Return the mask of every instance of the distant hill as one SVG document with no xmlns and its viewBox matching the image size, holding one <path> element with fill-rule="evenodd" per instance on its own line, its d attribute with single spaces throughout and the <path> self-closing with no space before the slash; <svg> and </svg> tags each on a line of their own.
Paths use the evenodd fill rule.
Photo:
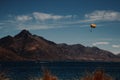
<svg viewBox="0 0 120 80">
<path fill-rule="evenodd" d="M 13 37 L 11 36 L 7 36 L 3 38 L 0 39 L 0 61 L 32 61 L 64 61 L 112 61 L 119 62 L 120 60 L 120 56 L 115 55 L 112 53 L 108 51 L 100 49 L 96 47 L 86 47 L 80 44 L 69 45 L 64 43 L 62 44 L 57 44 L 54 42 L 47 40 L 40 36 L 34 35 L 32 35 L 29 31 L 25 30 L 22 30 L 21 32 Z"/>
<path fill-rule="evenodd" d="M 120 56 L 120 52 L 119 54 L 116 56 Z"/>
</svg>

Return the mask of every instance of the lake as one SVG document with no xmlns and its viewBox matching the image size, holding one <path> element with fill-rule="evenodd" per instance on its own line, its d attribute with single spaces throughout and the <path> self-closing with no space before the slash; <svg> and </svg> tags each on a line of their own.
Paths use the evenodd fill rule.
<svg viewBox="0 0 120 80">
<path fill-rule="evenodd" d="M 41 80 L 41 79 L 43 75 L 43 70 L 45 69 L 49 70 L 51 74 L 57 76 L 58 79 L 61 80 L 81 80 L 79 79 L 85 75 L 85 74 L 89 72 L 89 73 L 93 73 L 95 70 L 100 69 L 104 70 L 104 72 L 114 78 L 114 80 L 119 80 L 120 78 L 120 62 L 62 62 L 64 61 L 60 62 L 42 62 L 36 61 L 38 62 L 31 61 L 27 61 L 25 62 L 0 62 L 0 71 L 3 72 L 4 72 L 5 76 L 10 78 L 10 80 L 39 80 L 37 79 Z"/>
</svg>

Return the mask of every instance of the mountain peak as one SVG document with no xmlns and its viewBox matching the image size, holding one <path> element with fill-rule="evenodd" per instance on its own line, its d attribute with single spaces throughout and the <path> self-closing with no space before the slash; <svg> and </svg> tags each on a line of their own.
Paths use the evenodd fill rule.
<svg viewBox="0 0 120 80">
<path fill-rule="evenodd" d="M 24 29 L 25 30 L 23 30 L 18 34 L 14 37 L 27 37 L 32 35 L 29 31 Z"/>
<path fill-rule="evenodd" d="M 40 36 L 34 35 L 32 35 L 29 31 L 25 30 L 22 30 L 20 33 L 13 37 L 9 36 L 7 36 L 3 38 L 0 39 L 0 61 L 3 60 L 11 60 L 9 59 L 15 60 L 14 57 L 19 56 L 21 58 L 28 60 L 32 60 L 49 61 L 62 61 L 66 60 L 80 61 L 113 61 L 120 62 L 120 55 L 115 55 L 112 53 L 108 51 L 103 50 L 96 47 L 86 47 L 80 44 L 76 44 L 68 45 L 65 43 L 61 44 L 57 44 L 51 41 L 47 40 Z"/>
</svg>

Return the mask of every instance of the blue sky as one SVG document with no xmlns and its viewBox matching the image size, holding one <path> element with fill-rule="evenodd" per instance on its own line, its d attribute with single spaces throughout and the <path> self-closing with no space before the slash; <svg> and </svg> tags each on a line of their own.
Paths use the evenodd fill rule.
<svg viewBox="0 0 120 80">
<path fill-rule="evenodd" d="M 5 37 L 3 36 L 11 35 L 13 36 L 18 33 L 23 29 L 28 29 L 31 33 L 36 34 L 54 42 L 58 43 L 77 44 L 81 44 L 85 46 L 96 46 L 102 49 L 110 51 L 116 54 L 120 52 L 120 8 L 119 3 L 120 5 L 120 0 L 0 0 L 0 38 Z M 91 33 L 90 31 L 90 24 L 94 22 L 97 26 Z"/>
</svg>

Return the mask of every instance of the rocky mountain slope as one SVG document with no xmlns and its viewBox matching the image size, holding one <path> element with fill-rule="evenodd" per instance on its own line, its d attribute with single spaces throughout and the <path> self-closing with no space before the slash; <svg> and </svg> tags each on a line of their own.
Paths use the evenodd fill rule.
<svg viewBox="0 0 120 80">
<path fill-rule="evenodd" d="M 47 40 L 42 37 L 36 35 L 32 35 L 29 31 L 25 30 L 22 30 L 21 32 L 13 37 L 11 36 L 7 36 L 3 38 L 0 39 L 0 61 L 9 61 L 7 60 L 16 61 L 33 61 L 37 60 L 42 61 L 118 61 L 116 62 L 120 61 L 120 56 L 115 55 L 112 53 L 108 51 L 103 50 L 96 47 L 86 47 L 80 44 L 69 45 L 67 44 L 57 44 L 51 41 Z"/>
</svg>

